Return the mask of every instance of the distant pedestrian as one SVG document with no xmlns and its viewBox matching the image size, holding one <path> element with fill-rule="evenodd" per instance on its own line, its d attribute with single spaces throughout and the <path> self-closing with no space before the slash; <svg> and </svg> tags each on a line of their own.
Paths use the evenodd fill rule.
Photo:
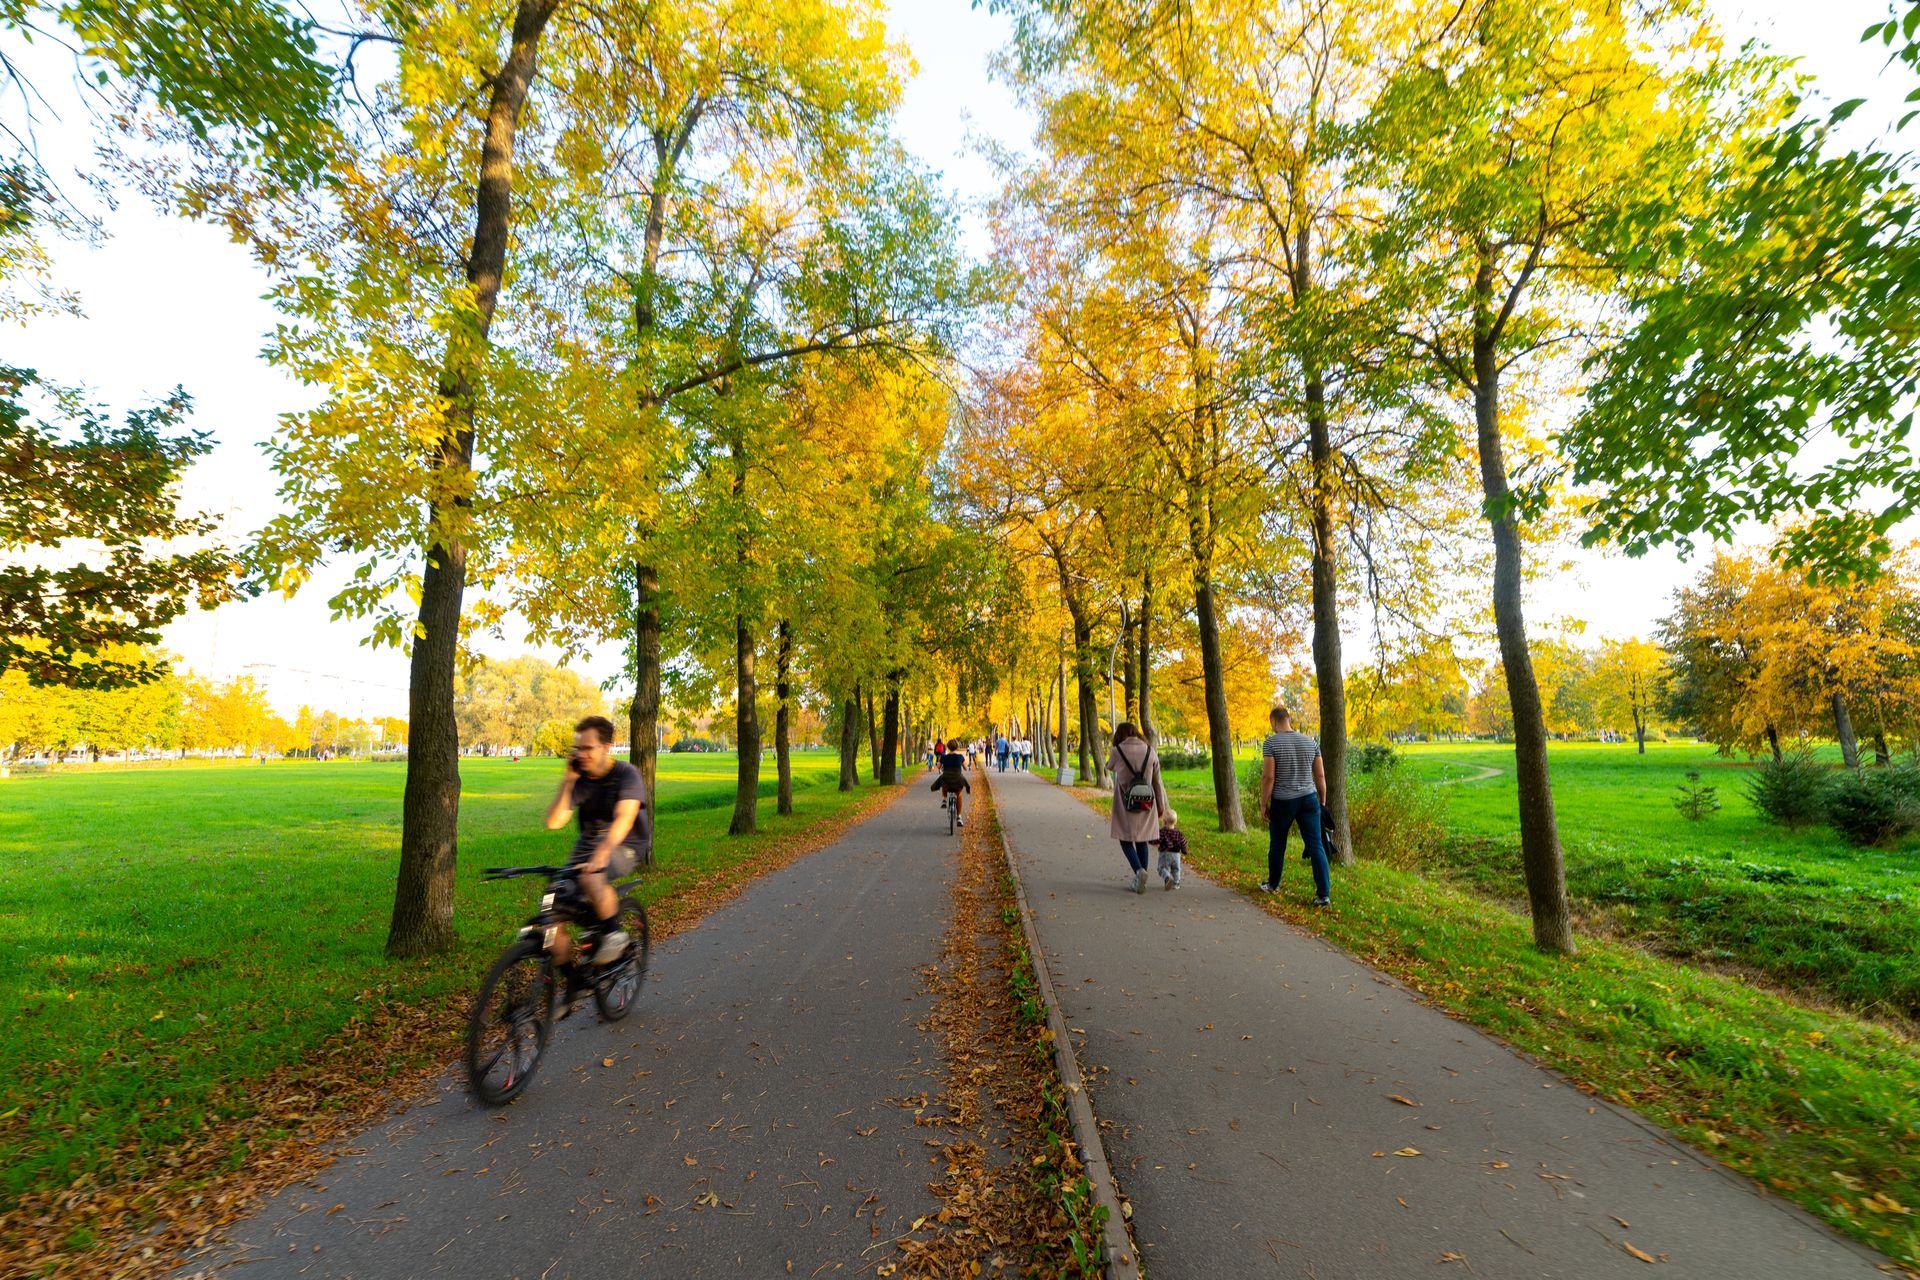
<svg viewBox="0 0 1920 1280">
<path fill-rule="evenodd" d="M 1023 736 L 1019 741 L 1018 749 L 1019 755 L 1019 768 L 1023 771 L 1027 770 L 1031 755 L 1032 745 L 1030 739 Z"/>
<path fill-rule="evenodd" d="M 1160 838 L 1163 823 L 1170 823 L 1172 813 L 1164 790 L 1159 759 L 1152 746 L 1131 723 L 1123 722 L 1115 727 L 1109 767 L 1113 783 L 1110 835 L 1120 843 L 1132 874 L 1131 886 L 1136 893 L 1144 892 L 1148 874 L 1147 844 Z"/>
<path fill-rule="evenodd" d="M 1155 869 L 1162 879 L 1164 889 L 1170 890 L 1177 888 L 1181 882 L 1183 857 L 1188 847 L 1184 835 L 1177 827 L 1177 812 L 1169 810 L 1156 842 L 1159 851 Z"/>
<path fill-rule="evenodd" d="M 1313 738 L 1292 728 L 1289 709 L 1277 705 L 1269 715 L 1273 730 L 1262 746 L 1262 817 L 1269 830 L 1269 875 L 1260 887 L 1263 892 L 1275 892 L 1279 889 L 1289 826 L 1297 825 L 1313 871 L 1316 907 L 1330 906 L 1330 881 L 1328 859 L 1323 839 L 1322 816 L 1326 790 L 1325 770 L 1318 743 Z"/>
<path fill-rule="evenodd" d="M 1010 742 L 1003 733 L 996 737 L 995 744 L 998 770 L 1002 772 L 1006 771 L 1010 753 Z"/>
</svg>

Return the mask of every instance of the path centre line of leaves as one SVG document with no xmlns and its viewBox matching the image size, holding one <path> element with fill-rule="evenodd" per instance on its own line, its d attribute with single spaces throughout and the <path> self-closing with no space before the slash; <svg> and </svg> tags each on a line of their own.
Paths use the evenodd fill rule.
<svg viewBox="0 0 1920 1280">
<path fill-rule="evenodd" d="M 952 913 L 939 962 L 923 971 L 935 1005 L 923 1027 L 939 1035 L 946 1053 L 946 1081 L 922 1124 L 951 1130 L 951 1141 L 928 1140 L 939 1146 L 945 1177 L 927 1187 L 943 1206 L 898 1240 L 900 1256 L 876 1267 L 876 1275 L 901 1280 L 927 1277 L 1014 1274 L 1044 1280 L 1091 1280 L 1104 1274 L 1099 1243 L 1100 1224 L 1070 1126 L 1004 863 L 990 798 L 984 788 L 975 792 L 970 824 L 959 835 L 959 868 L 951 886 Z"/>
<path fill-rule="evenodd" d="M 205 1247 L 267 1194 L 325 1169 L 339 1157 L 341 1140 L 376 1123 L 389 1112 L 418 1102 L 453 1059 L 470 992 L 416 1004 L 378 1009 L 300 1062 L 274 1072 L 251 1086 L 262 1103 L 255 1113 L 218 1123 L 163 1158 L 156 1172 L 114 1185 L 83 1181 L 60 1191 L 30 1197 L 0 1216 L 0 1275 L 56 1280 L 78 1277 L 132 1280 L 173 1275 L 186 1251 Z M 900 798 L 901 788 L 883 788 L 830 818 L 655 903 L 650 921 L 656 943 L 693 928 L 756 880 L 826 846 Z"/>
</svg>

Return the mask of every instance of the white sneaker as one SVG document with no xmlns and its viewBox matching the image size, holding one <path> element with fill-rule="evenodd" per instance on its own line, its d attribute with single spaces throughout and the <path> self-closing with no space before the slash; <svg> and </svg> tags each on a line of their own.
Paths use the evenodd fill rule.
<svg viewBox="0 0 1920 1280">
<path fill-rule="evenodd" d="M 594 948 L 590 958 L 591 963 L 597 965 L 605 965 L 619 958 L 624 952 L 630 940 L 629 934 L 623 930 L 616 930 L 602 936 Z"/>
<path fill-rule="evenodd" d="M 1133 889 L 1136 894 L 1144 893 L 1148 874 L 1145 869 L 1141 869 L 1135 872 Z"/>
<path fill-rule="evenodd" d="M 955 821 L 957 827 L 964 827 L 965 822 L 963 817 L 956 817 Z"/>
<path fill-rule="evenodd" d="M 1258 892 L 1270 894 L 1277 891 L 1278 886 L 1265 882 L 1261 882 L 1258 886 Z"/>
</svg>

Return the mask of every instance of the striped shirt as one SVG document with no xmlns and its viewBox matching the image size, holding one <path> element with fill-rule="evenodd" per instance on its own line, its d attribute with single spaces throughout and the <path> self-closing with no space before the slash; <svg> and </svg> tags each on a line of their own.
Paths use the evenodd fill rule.
<svg viewBox="0 0 1920 1280">
<path fill-rule="evenodd" d="M 1294 730 L 1274 732 L 1263 742 L 1262 755 L 1274 761 L 1273 787 L 1270 798 L 1280 800 L 1292 800 L 1315 792 L 1312 765 L 1321 755 L 1317 742 L 1310 736 Z"/>
</svg>

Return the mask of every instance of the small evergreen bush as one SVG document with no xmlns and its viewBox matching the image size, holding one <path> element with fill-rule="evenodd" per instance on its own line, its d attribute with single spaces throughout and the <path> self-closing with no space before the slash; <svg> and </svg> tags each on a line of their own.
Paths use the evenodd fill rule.
<svg viewBox="0 0 1920 1280">
<path fill-rule="evenodd" d="M 1823 818 L 1823 800 L 1830 771 L 1816 760 L 1810 751 L 1803 749 L 1784 755 L 1778 760 L 1767 759 L 1746 781 L 1745 791 L 1755 809 L 1770 822 L 1795 830 L 1812 824 Z"/>
<path fill-rule="evenodd" d="M 1833 829 L 1850 843 L 1861 846 L 1883 844 L 1913 830 L 1920 821 L 1920 795 L 1916 795 L 1915 771 L 1908 766 L 1839 772 L 1830 779 L 1823 795 L 1826 816 Z"/>
<path fill-rule="evenodd" d="M 1716 794 L 1717 786 L 1702 783 L 1700 772 L 1696 769 L 1689 769 L 1686 774 L 1687 781 L 1677 786 L 1678 795 L 1672 799 L 1676 809 L 1685 817 L 1692 821 L 1698 821 L 1710 816 L 1721 807 Z"/>
<path fill-rule="evenodd" d="M 1193 769 L 1205 769 L 1210 767 L 1210 752 L 1174 747 L 1161 749 L 1159 753 L 1163 772 Z"/>
</svg>

